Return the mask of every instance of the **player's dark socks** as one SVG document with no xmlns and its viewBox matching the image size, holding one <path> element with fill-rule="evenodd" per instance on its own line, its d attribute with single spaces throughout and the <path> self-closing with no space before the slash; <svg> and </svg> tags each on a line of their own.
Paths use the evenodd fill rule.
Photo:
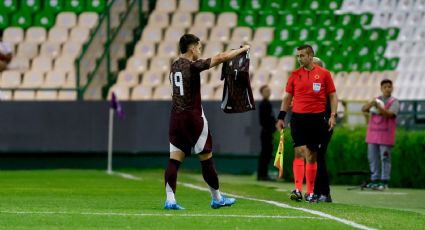
<svg viewBox="0 0 425 230">
<path fill-rule="evenodd" d="M 164 175 L 165 183 L 166 186 L 167 182 L 172 189 L 175 194 L 176 188 L 177 176 L 177 172 L 181 164 L 182 163 L 178 161 L 173 159 L 169 159 L 168 165 Z"/>
<path fill-rule="evenodd" d="M 216 190 L 220 189 L 219 188 L 219 184 L 218 177 L 215 167 L 214 162 L 212 158 L 210 158 L 207 160 L 201 161 L 202 171 L 203 177 L 206 183 L 211 187 Z"/>
</svg>

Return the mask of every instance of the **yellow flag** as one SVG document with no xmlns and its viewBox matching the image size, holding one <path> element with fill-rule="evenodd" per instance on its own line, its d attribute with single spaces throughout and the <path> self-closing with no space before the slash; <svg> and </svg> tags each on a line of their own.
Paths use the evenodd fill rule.
<svg viewBox="0 0 425 230">
<path fill-rule="evenodd" d="M 277 151 L 275 155 L 274 166 L 275 167 L 278 169 L 279 169 L 279 173 L 278 178 L 282 178 L 283 176 L 283 165 L 284 147 L 284 133 L 283 128 L 280 132 L 280 138 L 279 145 Z"/>
</svg>

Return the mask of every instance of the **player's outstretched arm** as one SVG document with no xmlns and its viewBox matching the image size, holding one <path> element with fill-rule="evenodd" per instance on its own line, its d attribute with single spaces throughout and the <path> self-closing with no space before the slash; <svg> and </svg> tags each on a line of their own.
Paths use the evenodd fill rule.
<svg viewBox="0 0 425 230">
<path fill-rule="evenodd" d="M 249 50 L 250 46 L 248 45 L 243 45 L 243 47 L 238 49 L 224 52 L 218 54 L 212 57 L 211 60 L 210 68 L 211 68 L 229 60 L 246 51 Z"/>
</svg>

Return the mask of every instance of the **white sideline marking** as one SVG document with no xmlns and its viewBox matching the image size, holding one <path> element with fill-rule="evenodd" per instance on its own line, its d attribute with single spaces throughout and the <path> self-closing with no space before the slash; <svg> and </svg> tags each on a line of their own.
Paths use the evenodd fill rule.
<svg viewBox="0 0 425 230">
<path fill-rule="evenodd" d="M 377 191 L 373 192 L 373 191 L 368 192 L 363 191 L 361 192 L 356 192 L 359 194 L 374 195 L 408 195 L 408 193 L 398 192 L 383 192 Z"/>
<path fill-rule="evenodd" d="M 88 215 L 111 216 L 139 216 L 141 217 L 148 216 L 163 217 L 161 216 L 172 217 L 177 217 L 175 216 L 182 217 L 225 217 L 246 218 L 269 219 L 323 219 L 325 218 L 316 217 L 294 216 L 284 216 L 276 215 L 278 216 L 262 215 L 235 215 L 213 214 L 179 214 L 149 213 L 108 213 L 86 212 L 65 212 L 57 211 L 59 212 L 43 211 L 38 212 L 36 211 L 0 211 L 0 213 L 7 214 L 40 214 L 61 215 L 65 214 L 70 215 Z"/>
<path fill-rule="evenodd" d="M 109 175 L 117 175 L 126 179 L 141 181 L 142 179 L 143 178 L 137 177 L 135 176 L 130 174 L 124 173 L 113 172 Z"/>
<path fill-rule="evenodd" d="M 359 224 L 352 221 L 337 217 L 318 211 L 302 208 L 294 207 L 280 202 L 260 199 L 248 197 L 222 192 L 222 194 L 237 198 L 254 201 L 261 202 L 277 206 L 283 208 L 285 208 L 297 210 L 312 214 L 317 215 L 324 218 L 333 220 L 350 226 L 358 229 L 367 230 L 375 230 L 374 228 L 368 227 L 364 225 Z M 209 189 L 191 184 L 187 183 L 178 182 L 178 184 L 180 184 L 186 187 L 191 188 L 202 191 L 206 191 L 209 192 Z M 138 178 L 139 177 L 133 176 L 134 177 Z"/>
</svg>

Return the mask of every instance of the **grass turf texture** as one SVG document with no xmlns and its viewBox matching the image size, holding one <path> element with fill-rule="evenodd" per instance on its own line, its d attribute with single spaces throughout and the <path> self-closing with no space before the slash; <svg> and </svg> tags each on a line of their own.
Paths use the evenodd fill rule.
<svg viewBox="0 0 425 230">
<path fill-rule="evenodd" d="M 176 196 L 179 203 L 188 210 L 172 211 L 163 210 L 165 195 L 163 183 L 163 170 L 125 171 L 130 174 L 142 179 L 140 180 L 130 180 L 117 175 L 107 175 L 104 171 L 82 170 L 41 170 L 39 171 L 0 171 L 0 229 L 155 229 L 268 229 L 284 227 L 286 229 L 348 229 L 353 228 L 348 225 L 299 210 L 284 208 L 257 201 L 253 201 L 239 198 L 234 206 L 216 210 L 210 209 L 210 193 L 179 185 Z M 332 186 L 334 203 L 311 204 L 303 202 L 296 203 L 288 200 L 288 194 L 292 187 L 292 183 L 272 182 L 257 182 L 250 176 L 220 175 L 221 191 L 242 196 L 280 202 L 295 207 L 315 210 L 364 225 L 371 228 L 388 229 L 425 229 L 425 190 L 401 189 L 391 189 L 385 192 L 373 191 L 347 190 L 345 186 Z M 207 188 L 200 174 L 184 171 L 179 174 L 179 181 Z"/>
</svg>

